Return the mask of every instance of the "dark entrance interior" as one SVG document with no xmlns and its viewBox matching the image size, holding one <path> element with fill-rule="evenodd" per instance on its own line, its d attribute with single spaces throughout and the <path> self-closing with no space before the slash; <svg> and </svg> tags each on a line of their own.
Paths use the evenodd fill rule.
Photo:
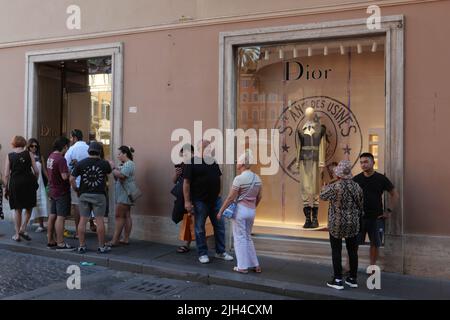
<svg viewBox="0 0 450 320">
<path fill-rule="evenodd" d="M 111 117 L 112 111 L 111 107 L 112 87 L 111 57 L 99 57 L 87 59 L 45 62 L 37 64 L 38 88 L 38 137 L 41 147 L 42 154 L 46 159 L 51 151 L 53 142 L 57 137 L 63 135 L 68 136 L 71 130 L 78 129 L 83 131 L 85 141 L 93 137 L 104 144 L 106 157 L 110 157 L 111 133 Z"/>
</svg>

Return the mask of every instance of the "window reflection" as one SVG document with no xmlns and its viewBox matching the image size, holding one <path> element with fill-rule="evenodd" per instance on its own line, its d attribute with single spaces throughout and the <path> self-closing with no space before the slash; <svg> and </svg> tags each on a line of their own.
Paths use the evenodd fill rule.
<svg viewBox="0 0 450 320">
<path fill-rule="evenodd" d="M 90 69 L 89 84 L 91 95 L 91 122 L 90 127 L 91 133 L 94 133 L 98 141 L 103 143 L 105 150 L 105 155 L 110 156 L 111 140 L 111 121 L 112 81 L 112 77 L 110 63 L 110 58 L 106 59 L 100 59 L 94 59 L 89 63 Z"/>
<path fill-rule="evenodd" d="M 385 105 L 384 88 L 385 84 L 384 37 L 370 37 L 368 38 L 342 39 L 325 41 L 273 44 L 267 46 L 238 48 L 236 52 L 236 61 L 238 73 L 236 84 L 237 94 L 237 127 L 245 129 L 274 129 L 285 130 L 286 134 L 281 135 L 280 148 L 280 171 L 275 176 L 262 176 L 264 187 L 264 198 L 259 208 L 255 224 L 257 232 L 317 238 L 327 238 L 326 228 L 328 204 L 321 202 L 319 206 L 319 220 L 321 227 L 319 231 L 305 231 L 300 229 L 304 222 L 300 191 L 300 175 L 294 164 L 298 143 L 293 132 L 302 126 L 303 116 L 300 112 L 295 115 L 295 110 L 302 110 L 312 103 L 317 111 L 317 119 L 325 125 L 328 142 L 326 153 L 326 165 L 320 178 L 321 183 L 326 183 L 333 178 L 332 164 L 346 158 L 356 164 L 360 153 L 368 151 L 374 153 L 377 169 L 383 170 L 384 143 Z M 355 175 L 361 171 L 357 164 L 353 170 Z M 254 169 L 259 172 L 259 163 Z"/>
</svg>

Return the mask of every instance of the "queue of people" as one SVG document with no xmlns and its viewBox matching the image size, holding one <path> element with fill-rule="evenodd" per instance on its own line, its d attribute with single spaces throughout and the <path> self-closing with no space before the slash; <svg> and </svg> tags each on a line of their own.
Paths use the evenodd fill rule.
<svg viewBox="0 0 450 320">
<path fill-rule="evenodd" d="M 12 141 L 12 151 L 8 155 L 3 176 L 0 176 L 0 184 L 4 189 L 4 195 L 14 213 L 15 231 L 12 241 L 32 240 L 26 229 L 32 218 L 39 225 L 35 232 L 45 232 L 44 221 L 47 217 L 47 247 L 59 251 L 76 251 L 84 254 L 87 250 L 85 239 L 86 223 L 90 223 L 92 231 L 97 232 L 98 244 L 97 253 L 108 253 L 113 246 L 121 244 L 128 245 L 132 229 L 131 208 L 136 200 L 136 190 L 139 190 L 134 179 L 135 167 L 133 160 L 134 149 L 127 146 L 121 146 L 118 151 L 118 166 L 112 161 L 104 160 L 103 145 L 90 137 L 89 144 L 83 141 L 83 133 L 79 130 L 73 130 L 69 138 L 60 137 L 54 141 L 53 150 L 45 163 L 37 139 L 26 140 L 20 136 L 15 136 Z M 108 214 L 107 177 L 112 173 L 115 180 L 116 228 L 112 241 L 106 242 L 104 217 Z M 65 241 L 67 237 L 65 226 L 66 219 L 72 212 L 75 219 L 75 239 L 79 239 L 79 245 L 74 247 Z"/>
<path fill-rule="evenodd" d="M 118 165 L 104 159 L 103 145 L 90 136 L 89 144 L 83 141 L 83 133 L 79 130 L 72 130 L 69 141 L 65 136 L 55 139 L 53 150 L 45 163 L 40 150 L 39 142 L 35 139 L 26 140 L 20 136 L 15 136 L 12 141 L 12 150 L 7 157 L 4 174 L 0 179 L 0 183 L 4 188 L 4 195 L 14 213 L 15 228 L 14 241 L 32 241 L 26 227 L 32 217 L 39 225 L 39 232 L 44 230 L 44 219 L 48 218 L 47 228 L 48 248 L 64 251 L 75 250 L 81 254 L 86 253 L 86 224 L 95 225 L 98 242 L 97 253 L 109 253 L 112 247 L 129 244 L 132 227 L 131 210 L 140 194 L 135 179 L 134 149 L 127 146 L 120 147 L 117 155 Z M 221 199 L 221 170 L 209 152 L 210 142 L 202 139 L 197 146 L 200 157 L 194 156 L 194 146 L 186 145 L 179 151 L 184 161 L 175 165 L 174 186 L 172 193 L 176 198 L 172 215 L 174 223 L 182 222 L 184 245 L 178 247 L 177 252 L 184 253 L 189 252 L 191 243 L 195 240 L 199 262 L 203 264 L 211 262 L 208 253 L 207 236 L 214 235 L 215 243 L 215 258 L 234 262 L 234 257 L 226 251 L 224 214 L 234 204 L 234 210 L 231 217 L 236 263 L 232 270 L 239 273 L 262 272 L 252 237 L 252 230 L 258 206 L 262 200 L 262 179 L 250 169 L 254 159 L 248 150 L 237 160 L 237 175 L 226 198 Z M 345 284 L 352 288 L 357 288 L 358 258 L 358 246 L 365 242 L 367 233 L 370 241 L 370 264 L 376 264 L 381 243 L 378 231 L 379 224 L 391 215 L 392 207 L 384 210 L 382 196 L 387 191 L 395 204 L 398 194 L 388 178 L 374 170 L 374 156 L 364 152 L 360 157 L 361 173 L 353 178 L 351 163 L 347 160 L 340 161 L 334 168 L 335 179 L 323 187 L 319 198 L 330 202 L 328 213 L 328 226 L 334 274 L 332 280 L 326 283 L 330 287 L 341 290 Z M 115 179 L 115 224 L 114 235 L 110 241 L 105 240 L 105 216 L 108 212 L 107 183 L 109 174 Z M 64 238 L 65 222 L 72 212 L 75 218 L 76 236 L 80 243 L 74 248 Z M 349 271 L 345 279 L 342 267 L 342 242 L 344 238 L 349 260 Z M 0 204 L 0 219 L 4 216 Z M 51 204 L 47 207 L 47 196 Z M 207 219 L 211 227 L 207 230 Z"/>
<path fill-rule="evenodd" d="M 197 251 L 200 263 L 210 263 L 205 238 L 205 216 L 210 217 L 214 227 L 214 235 L 216 242 L 216 256 L 229 261 L 234 259 L 227 253 L 223 253 L 223 214 L 232 203 L 236 203 L 236 211 L 231 218 L 234 243 L 234 249 L 237 262 L 232 270 L 246 275 L 249 271 L 262 272 L 251 235 L 257 207 L 262 199 L 262 183 L 260 178 L 251 171 L 252 156 L 248 151 L 239 157 L 237 164 L 238 175 L 234 180 L 228 196 L 223 202 L 219 196 L 221 171 L 214 161 L 208 161 L 205 151 L 210 142 L 204 140 L 199 143 L 200 160 L 182 154 L 193 152 L 193 146 L 185 145 L 179 153 L 184 159 L 183 163 L 175 165 L 174 188 L 172 192 L 176 198 L 172 217 L 175 223 L 182 221 L 184 215 L 194 216 Z M 322 189 L 320 196 L 322 200 L 329 201 L 328 227 L 334 273 L 331 281 L 327 282 L 327 286 L 341 290 L 345 284 L 353 289 L 358 287 L 357 275 L 358 271 L 358 247 L 365 242 L 367 234 L 370 241 L 370 263 L 376 265 L 380 243 L 379 226 L 389 215 L 392 209 L 383 210 L 383 194 L 387 191 L 391 197 L 391 203 L 395 204 L 398 195 L 393 185 L 387 177 L 374 170 L 374 156 L 368 152 L 360 155 L 361 174 L 352 177 L 352 165 L 347 159 L 333 165 L 335 178 Z M 343 278 L 342 257 L 342 242 L 344 238 L 349 259 L 349 271 L 345 279 Z M 190 240 L 188 239 L 186 245 L 179 248 L 178 252 L 183 253 L 188 251 Z"/>
</svg>

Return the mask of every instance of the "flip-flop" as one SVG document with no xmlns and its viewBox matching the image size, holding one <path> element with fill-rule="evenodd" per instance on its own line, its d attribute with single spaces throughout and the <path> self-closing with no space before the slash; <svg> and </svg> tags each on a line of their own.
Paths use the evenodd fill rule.
<svg viewBox="0 0 450 320">
<path fill-rule="evenodd" d="M 190 249 L 186 246 L 180 246 L 179 248 L 178 246 L 177 253 L 186 253 L 190 251 Z"/>
<path fill-rule="evenodd" d="M 120 240 L 119 243 L 123 245 L 128 245 L 131 243 Z"/>
<path fill-rule="evenodd" d="M 238 268 L 236 265 L 234 268 L 233 266 L 233 271 L 243 274 L 248 274 L 248 270 L 242 270 L 238 269 Z"/>
<path fill-rule="evenodd" d="M 104 244 L 109 247 L 118 247 L 119 245 L 120 244 L 115 244 L 112 242 L 108 242 Z"/>
<path fill-rule="evenodd" d="M 250 270 L 256 273 L 262 273 L 262 271 L 260 267 L 252 267 L 254 268 L 250 268 Z"/>
<path fill-rule="evenodd" d="M 19 233 L 19 236 L 23 238 L 27 241 L 31 241 L 31 237 L 25 232 L 21 233 Z"/>
</svg>

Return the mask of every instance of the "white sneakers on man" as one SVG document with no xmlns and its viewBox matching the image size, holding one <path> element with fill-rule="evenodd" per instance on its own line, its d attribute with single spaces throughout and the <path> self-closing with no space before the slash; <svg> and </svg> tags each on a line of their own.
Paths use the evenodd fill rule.
<svg viewBox="0 0 450 320">
<path fill-rule="evenodd" d="M 227 261 L 232 261 L 235 259 L 231 255 L 225 252 L 221 254 L 215 254 L 215 258 L 221 259 Z M 204 256 L 200 256 L 199 259 L 200 263 L 205 264 L 210 262 L 210 260 L 208 256 L 206 255 L 202 255 Z"/>
<path fill-rule="evenodd" d="M 199 259 L 200 263 L 205 264 L 210 262 L 209 257 L 206 255 L 202 255 L 204 256 L 200 256 Z"/>
<path fill-rule="evenodd" d="M 221 259 L 227 261 L 232 261 L 234 260 L 233 256 L 232 256 L 226 252 L 225 252 L 221 254 L 215 254 L 215 258 Z"/>
<path fill-rule="evenodd" d="M 47 230 L 43 227 L 39 226 L 35 231 L 37 233 L 41 233 L 46 231 Z"/>
</svg>

